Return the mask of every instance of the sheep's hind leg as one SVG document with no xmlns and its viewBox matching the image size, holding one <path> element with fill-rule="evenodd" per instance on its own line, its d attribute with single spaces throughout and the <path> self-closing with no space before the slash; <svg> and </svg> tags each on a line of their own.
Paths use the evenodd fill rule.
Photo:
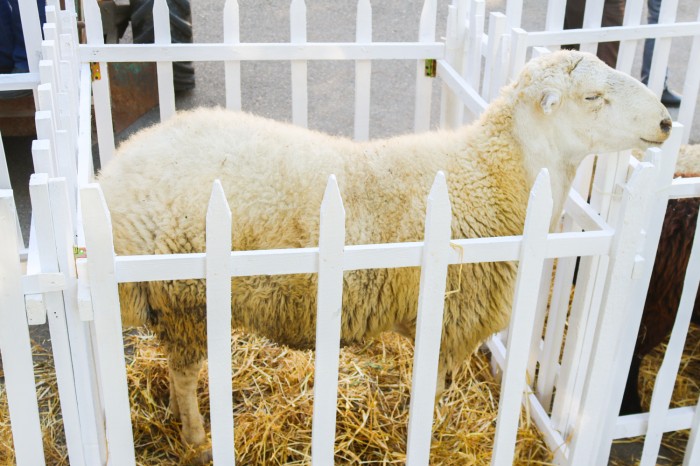
<svg viewBox="0 0 700 466">
<path fill-rule="evenodd" d="M 169 409 L 170 413 L 174 418 L 179 419 L 180 417 L 180 411 L 176 393 L 174 377 L 172 369 L 169 368 Z"/>
<path fill-rule="evenodd" d="M 199 375 L 202 365 L 201 361 L 180 367 L 169 361 L 169 369 L 171 377 L 171 409 L 178 412 L 182 425 L 181 438 L 184 443 L 197 449 L 206 444 L 206 435 L 201 414 L 199 408 L 196 389 Z M 211 451 L 207 449 L 200 453 L 200 459 L 203 464 L 211 459 Z"/>
</svg>

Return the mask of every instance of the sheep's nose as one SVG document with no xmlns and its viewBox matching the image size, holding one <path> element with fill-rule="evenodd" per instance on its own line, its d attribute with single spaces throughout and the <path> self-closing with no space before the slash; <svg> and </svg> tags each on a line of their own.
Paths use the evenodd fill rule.
<svg viewBox="0 0 700 466">
<path fill-rule="evenodd" d="M 669 118 L 665 118 L 667 119 L 663 119 L 660 123 L 660 127 L 663 133 L 668 134 L 670 133 L 672 126 L 672 120 Z"/>
</svg>

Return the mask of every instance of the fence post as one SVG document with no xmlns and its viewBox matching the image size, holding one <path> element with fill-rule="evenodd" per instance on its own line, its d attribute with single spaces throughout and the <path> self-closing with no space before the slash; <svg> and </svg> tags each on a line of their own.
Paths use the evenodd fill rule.
<svg viewBox="0 0 700 466">
<path fill-rule="evenodd" d="M 99 343 L 97 350 L 102 393 L 106 402 L 104 407 L 106 423 L 108 464 L 119 466 L 135 465 L 135 459 L 126 372 L 118 290 L 118 285 L 116 280 L 112 230 L 110 217 L 105 200 L 98 184 L 91 184 L 80 190 L 82 216 L 84 220 L 85 240 L 88 257 L 88 273 L 91 281 L 90 288 L 94 311 L 94 321 L 96 338 Z"/>
<path fill-rule="evenodd" d="M 80 417 L 78 411 L 76 389 L 68 331 L 62 292 L 55 291 L 44 294 L 44 300 L 46 307 L 51 338 L 57 382 L 70 463 L 77 465 L 85 463 L 82 447 L 80 424 Z M 53 228 L 52 217 L 58 213 L 53 212 L 49 197 L 48 178 L 47 174 L 32 174 L 30 181 L 30 192 L 34 222 L 34 226 L 41 269 L 42 273 L 54 273 L 59 272 L 55 238 Z"/>
<path fill-rule="evenodd" d="M 335 176 L 330 175 L 321 206 L 320 214 L 318 292 L 317 306 L 313 420 L 312 429 L 312 465 L 329 465 L 334 463 L 334 445 L 336 420 L 342 308 L 343 276 L 343 253 L 345 245 L 345 212 Z"/>
<path fill-rule="evenodd" d="M 428 197 L 425 225 L 425 236 L 421 264 L 420 286 L 417 317 L 411 396 L 409 412 L 407 451 L 407 466 L 427 465 L 429 461 L 433 413 L 437 385 L 438 369 L 449 255 L 450 251 L 449 244 L 451 236 L 451 209 L 444 172 L 438 172 Z"/>
<path fill-rule="evenodd" d="M 0 350 L 2 354 L 3 366 L 17 466 L 45 465 L 42 437 L 36 393 L 30 342 L 22 290 L 20 262 L 17 247 L 17 237 L 16 212 L 11 190 L 0 190 L 0 238 L 4 239 L 0 244 L 0 329 Z"/>
<path fill-rule="evenodd" d="M 231 308 L 231 213 L 220 181 L 215 179 L 206 216 L 206 285 L 207 319 L 207 342 L 209 369 L 210 410 L 213 457 L 215 464 L 235 465 L 232 393 Z"/>
<path fill-rule="evenodd" d="M 65 179 L 48 179 L 48 186 L 52 212 L 52 220 L 58 267 L 65 277 L 67 286 L 63 293 L 66 319 L 75 384 L 75 391 L 82 435 L 81 439 L 86 465 L 104 463 L 105 443 L 104 421 L 101 417 L 99 405 L 99 394 L 97 390 L 97 376 L 89 326 L 90 324 L 81 320 L 78 307 L 77 272 L 73 249 L 74 242 L 74 212 L 68 198 L 68 187 Z"/>
<path fill-rule="evenodd" d="M 515 287 L 515 291 L 502 384 L 492 459 L 491 464 L 497 466 L 512 465 L 522 396 L 527 386 L 526 372 L 538 298 L 539 284 L 529 281 L 533 279 L 540 281 L 546 253 L 547 239 L 552 213 L 553 203 L 549 175 L 547 169 L 542 169 L 537 178 L 530 194 L 519 257 L 519 264 Z"/>
<path fill-rule="evenodd" d="M 631 360 L 654 262 L 668 201 L 668 193 L 667 188 L 672 180 L 683 131 L 682 125 L 676 122 L 669 138 L 660 149 L 654 148 L 647 150 L 646 158 L 652 161 L 656 174 L 652 181 L 644 186 L 646 199 L 637 206 L 647 206 L 644 221 L 645 238 L 637 252 L 644 260 L 637 265 L 636 275 L 637 279 L 631 284 L 632 290 L 624 303 L 626 307 L 618 306 L 616 310 L 627 309 L 627 324 L 618 327 L 618 340 L 613 369 L 606 380 L 612 379 L 608 393 L 611 398 L 612 411 L 605 411 L 601 417 L 609 419 L 601 427 L 603 443 L 599 449 L 599 458 L 608 459 L 617 412 L 621 403 L 629 365 Z"/>
<path fill-rule="evenodd" d="M 593 350 L 586 375 L 587 382 L 582 394 L 579 414 L 575 422 L 569 460 L 573 466 L 596 464 L 596 458 L 601 458 L 606 448 L 601 444 L 608 439 L 606 422 L 610 422 L 612 428 L 617 415 L 615 411 L 619 406 L 611 402 L 611 391 L 614 387 L 611 379 L 614 369 L 614 358 L 611 354 L 617 355 L 617 350 L 620 331 L 629 319 L 628 311 L 628 300 L 633 287 L 633 269 L 637 252 L 641 239 L 641 229 L 648 223 L 649 209 L 638 208 L 647 204 L 653 192 L 647 188 L 653 183 L 656 170 L 650 164 L 641 164 L 623 190 L 621 215 L 616 225 L 616 233 L 611 247 L 609 273 L 603 292 L 602 307 L 599 315 L 596 335 L 594 337 Z"/>
<path fill-rule="evenodd" d="M 655 466 L 663 433 L 662 424 L 668 412 L 676 377 L 679 369 L 685 341 L 687 336 L 695 299 L 698 289 L 698 283 L 700 279 L 700 233 L 696 225 L 692 248 L 685 276 L 682 295 L 679 305 L 675 322 L 663 361 L 656 377 L 652 394 L 648 425 L 640 466 Z"/>
</svg>

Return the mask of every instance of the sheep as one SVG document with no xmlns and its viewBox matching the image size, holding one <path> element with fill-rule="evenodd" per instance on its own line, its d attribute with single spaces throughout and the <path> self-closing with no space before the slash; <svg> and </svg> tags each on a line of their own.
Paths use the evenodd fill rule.
<svg viewBox="0 0 700 466">
<path fill-rule="evenodd" d="M 642 359 L 664 340 L 672 330 L 679 305 L 696 226 L 700 204 L 700 198 L 669 200 L 666 212 L 646 299 L 621 406 L 620 411 L 622 415 L 634 414 L 642 412 L 638 391 L 639 372 Z M 683 146 L 679 153 L 675 176 L 685 178 L 700 176 L 700 146 Z M 700 326 L 700 291 L 695 300 L 691 321 Z"/>
<path fill-rule="evenodd" d="M 453 211 L 452 238 L 508 236 L 522 233 L 529 190 L 541 168 L 550 170 L 555 216 L 560 213 L 579 162 L 588 154 L 661 145 L 667 138 L 672 124 L 667 110 L 644 85 L 586 53 L 562 50 L 531 60 L 476 122 L 453 131 L 435 131 L 360 143 L 239 112 L 208 108 L 182 113 L 159 125 L 145 129 L 122 144 L 113 160 L 97 177 L 111 213 L 115 252 L 121 255 L 203 252 L 205 245 L 205 212 L 213 180 L 220 179 L 228 198 L 234 222 L 233 249 L 238 250 L 314 247 L 318 243 L 319 209 L 327 178 L 335 173 L 345 205 L 347 244 L 422 241 L 426 198 L 435 173 L 445 172 Z M 171 383 L 171 409 L 182 421 L 181 437 L 188 445 L 201 446 L 206 438 L 195 390 L 200 369 L 206 354 L 205 284 L 199 280 L 120 284 L 123 325 L 150 325 L 167 354 Z M 446 374 L 465 360 L 488 336 L 504 328 L 509 321 L 516 265 L 508 261 L 450 267 L 447 289 L 461 289 L 445 299 L 438 386 L 442 391 Z M 313 348 L 315 337 L 316 276 L 310 275 L 240 277 L 232 280 L 233 324 L 294 348 Z M 420 270 L 414 268 L 351 271 L 344 274 L 342 345 L 355 344 L 390 329 L 414 339 Z"/>
</svg>

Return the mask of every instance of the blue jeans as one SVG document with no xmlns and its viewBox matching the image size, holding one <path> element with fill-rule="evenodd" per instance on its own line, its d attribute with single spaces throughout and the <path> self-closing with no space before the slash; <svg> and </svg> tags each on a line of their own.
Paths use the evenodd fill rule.
<svg viewBox="0 0 700 466">
<path fill-rule="evenodd" d="M 641 81 L 647 85 L 648 82 L 655 41 L 654 39 L 646 39 L 644 44 L 643 59 L 641 71 Z M 647 0 L 648 16 L 648 24 L 658 24 L 658 22 L 661 0 Z M 666 87 L 666 83 L 664 83 L 664 87 Z"/>
<path fill-rule="evenodd" d="M 21 72 L 28 72 L 28 63 L 23 34 L 19 8 L 18 0 L 0 0 L 0 73 Z M 37 0 L 37 5 L 41 24 L 45 23 L 45 0 Z"/>
</svg>

